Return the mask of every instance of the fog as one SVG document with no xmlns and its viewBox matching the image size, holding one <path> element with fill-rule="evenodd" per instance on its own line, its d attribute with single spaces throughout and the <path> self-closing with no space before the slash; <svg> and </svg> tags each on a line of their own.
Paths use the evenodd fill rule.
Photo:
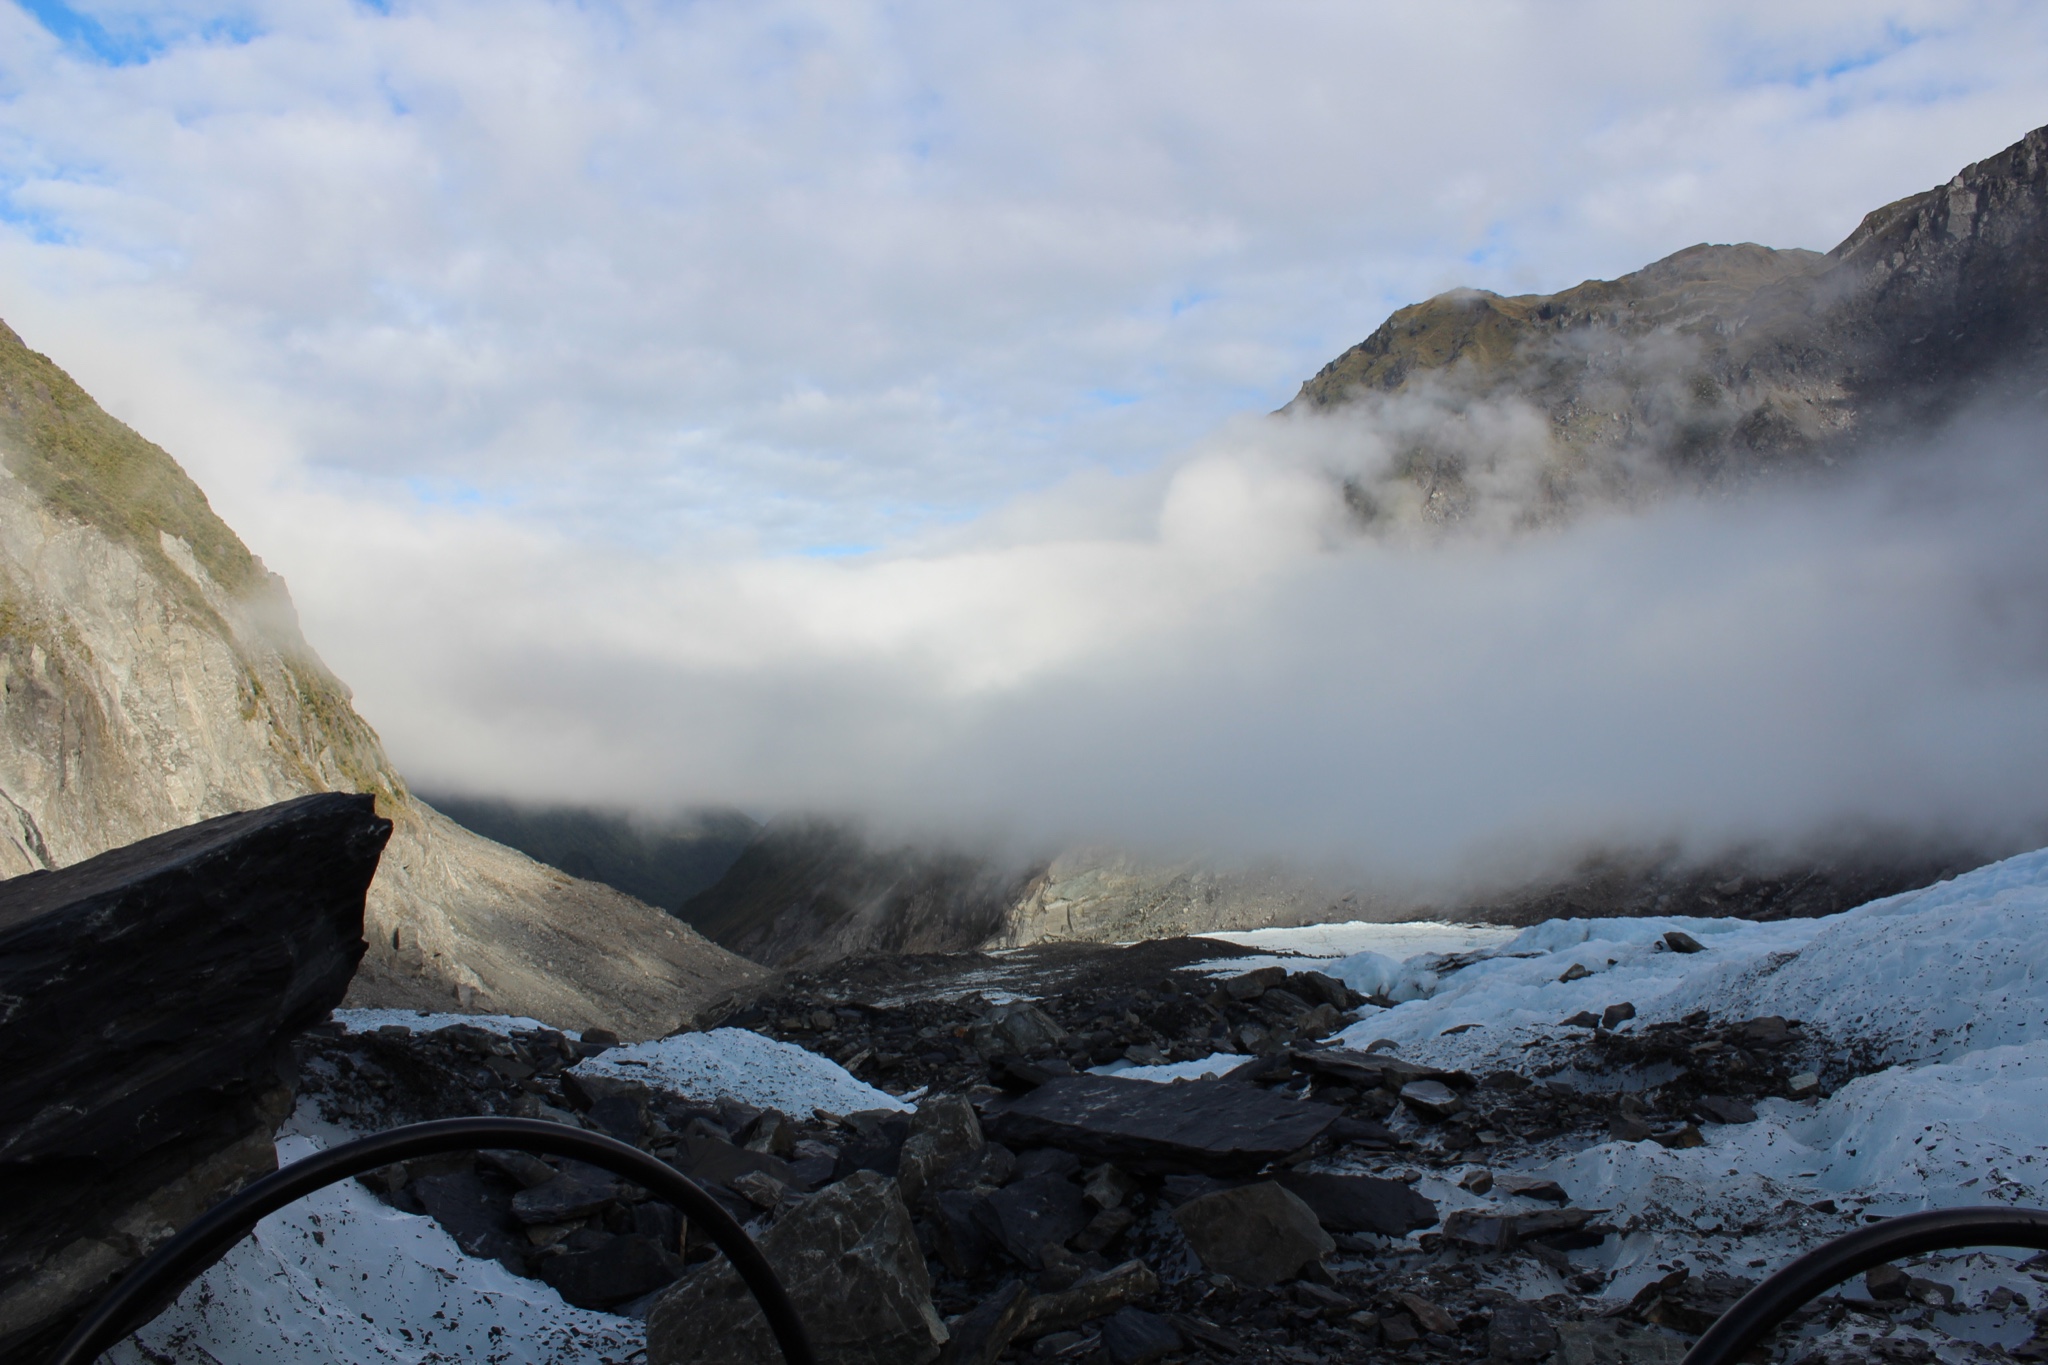
<svg viewBox="0 0 2048 1365">
<path fill-rule="evenodd" d="M 490 515 L 329 518 L 374 542 L 360 563 L 362 615 L 330 627 L 375 633 L 385 665 L 351 677 L 402 768 L 423 784 L 538 800 L 857 815 L 886 833 L 1052 849 L 1078 840 L 1163 855 L 1290 859 L 1425 880 L 1583 847 L 1677 842 L 1693 854 L 1871 833 L 2008 846 L 2048 827 L 2048 481 L 2038 423 L 1981 414 L 1924 442 L 1795 479 L 1710 495 L 1637 485 L 1630 505 L 1587 504 L 1547 525 L 1510 515 L 1528 478 L 1529 428 L 1504 409 L 1466 423 L 1467 439 L 1496 451 L 1479 511 L 1449 528 L 1387 516 L 1365 531 L 1345 509 L 1340 479 L 1370 477 L 1389 460 L 1388 418 L 1245 419 L 1144 480 L 1076 479 L 902 553 L 845 558 L 611 559 Z"/>
</svg>

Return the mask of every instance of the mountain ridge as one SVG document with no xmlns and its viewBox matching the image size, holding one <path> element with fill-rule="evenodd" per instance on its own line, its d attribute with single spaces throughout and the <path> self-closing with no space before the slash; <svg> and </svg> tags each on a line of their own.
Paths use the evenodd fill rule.
<svg viewBox="0 0 2048 1365">
<path fill-rule="evenodd" d="M 1455 290 L 1401 309 L 1306 381 L 1282 414 L 1347 414 L 1374 422 L 1391 447 L 1340 473 L 1353 515 L 1368 527 L 1382 518 L 1450 524 L 1482 516 L 1492 504 L 1518 525 L 1558 520 L 1593 502 L 1637 502 L 1676 487 L 1715 489 L 1796 468 L 1832 465 L 1869 441 L 1918 431 L 1987 396 L 2038 402 L 2043 357 L 2048 355 L 2048 128 L 2040 128 L 1940 185 L 1874 209 L 1829 253 L 1745 245 L 1694 245 L 1615 280 L 1591 280 L 1547 296 Z M 1490 444 L 1462 428 L 1472 415 L 1509 404 L 1535 410 L 1543 424 L 1512 445 Z"/>
</svg>

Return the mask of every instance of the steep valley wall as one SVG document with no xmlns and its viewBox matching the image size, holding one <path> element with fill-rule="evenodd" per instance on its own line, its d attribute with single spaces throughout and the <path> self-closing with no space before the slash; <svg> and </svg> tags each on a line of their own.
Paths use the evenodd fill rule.
<svg viewBox="0 0 2048 1365">
<path fill-rule="evenodd" d="M 636 1037 L 665 1033 L 763 973 L 664 914 L 608 887 L 572 878 L 468 831 L 414 798 L 343 687 L 302 638 L 284 583 L 247 550 L 170 456 L 106 414 L 58 368 L 0 325 L 0 876 L 69 865 L 104 850 L 211 817 L 321 790 L 369 793 L 396 827 L 368 900 L 369 955 L 351 993 L 352 1002 L 528 1014 L 560 1027 L 605 1026 Z"/>
</svg>

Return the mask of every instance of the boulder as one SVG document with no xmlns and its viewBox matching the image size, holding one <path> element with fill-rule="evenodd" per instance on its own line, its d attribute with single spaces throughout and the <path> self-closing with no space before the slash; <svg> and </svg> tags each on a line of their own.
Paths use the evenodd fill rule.
<svg viewBox="0 0 2048 1365">
<path fill-rule="evenodd" d="M 557 1255 L 541 1263 L 540 1277 L 559 1292 L 564 1300 L 577 1307 L 602 1310 L 630 1302 L 673 1282 L 683 1268 L 681 1259 L 661 1246 L 654 1238 L 636 1233 L 611 1237 L 595 1250 Z"/>
<path fill-rule="evenodd" d="M 788 1208 L 756 1241 L 804 1320 L 820 1365 L 923 1365 L 937 1357 L 949 1336 L 932 1306 L 928 1274 L 908 1210 L 893 1179 L 863 1170 Z M 648 1316 L 648 1365 L 750 1365 L 780 1359 L 766 1321 L 730 1264 L 720 1257 L 697 1268 L 655 1302 Z"/>
<path fill-rule="evenodd" d="M 984 1198 L 977 1206 L 974 1214 L 988 1237 L 1015 1259 L 1032 1270 L 1042 1268 L 1047 1246 L 1062 1246 L 1089 1225 L 1091 1210 L 1077 1187 L 1061 1175 L 1043 1174 L 1024 1177 Z"/>
<path fill-rule="evenodd" d="M 925 1100 L 911 1120 L 907 1136 L 898 1158 L 898 1181 L 905 1199 L 915 1205 L 932 1178 L 952 1164 L 979 1154 L 986 1145 L 973 1105 L 962 1096 L 944 1095 Z"/>
<path fill-rule="evenodd" d="M 1173 1215 L 1203 1266 L 1251 1287 L 1263 1287 L 1291 1277 L 1335 1250 L 1335 1244 L 1305 1202 L 1276 1182 L 1266 1181 L 1205 1195 L 1178 1206 Z"/>
<path fill-rule="evenodd" d="M 218 818 L 119 848 L 61 870 L 32 872 L 0 883 L 0 1105 L 0 1359 L 31 1360 L 117 1277 L 181 1225 L 275 1165 L 274 1128 L 291 1109 L 289 1039 L 339 1004 L 363 952 L 363 900 L 392 825 L 376 815 L 372 797 L 330 793 Z"/>
<path fill-rule="evenodd" d="M 1289 1099 L 1252 1086 L 1228 1081 L 1195 1081 L 1171 1085 L 1106 1076 L 1083 1075 L 1052 1080 L 1027 1095 L 992 1107 L 984 1123 L 989 1135 L 1013 1147 L 1056 1146 L 1095 1160 L 1112 1161 L 1129 1170 L 1193 1169 L 1223 1173 L 1251 1171 L 1303 1148 L 1326 1133 L 1342 1114 L 1331 1106 Z"/>
<path fill-rule="evenodd" d="M 984 1058 L 991 1058 L 1006 1053 L 1026 1056 L 1051 1051 L 1059 1047 L 1066 1037 L 1065 1032 L 1056 1021 L 1028 1001 L 1013 1001 L 997 1007 L 987 1016 L 973 1025 L 969 1034 L 969 1042 Z"/>
<path fill-rule="evenodd" d="M 839 1155 L 836 1171 L 841 1178 L 861 1169 L 892 1177 L 898 1174 L 902 1149 L 910 1134 L 911 1115 L 900 1111 L 886 1110 L 867 1110 L 848 1115 L 846 1121 L 853 1131 Z"/>
</svg>

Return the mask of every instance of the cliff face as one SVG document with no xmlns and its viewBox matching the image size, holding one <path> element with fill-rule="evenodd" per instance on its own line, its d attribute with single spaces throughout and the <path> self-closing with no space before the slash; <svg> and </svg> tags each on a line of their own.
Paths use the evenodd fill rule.
<svg viewBox="0 0 2048 1365">
<path fill-rule="evenodd" d="M 469 1008 L 530 1015 L 565 1028 L 598 1025 L 641 1036 L 669 1031 L 717 996 L 761 974 L 661 913 L 609 888 L 575 880 L 461 828 L 413 797 L 337 680 L 302 638 L 285 587 L 241 543 L 171 457 L 105 413 L 55 365 L 0 325 L 0 876 L 59 866 L 195 821 L 322 790 L 369 793 L 396 828 L 370 895 L 366 929 L 372 948 L 350 996 L 357 1003 Z"/>
<path fill-rule="evenodd" d="M 852 827 L 821 821 L 793 821 L 769 827 L 713 885 L 684 903 L 680 914 L 714 941 L 756 961 L 783 967 L 813 967 L 861 955 L 972 950 L 1000 933 L 1030 874 L 1021 869 L 959 852 L 912 846 L 876 847 Z"/>
<path fill-rule="evenodd" d="M 1490 515 L 1523 524 L 1556 519 L 1589 502 L 1633 502 L 1675 487 L 1713 487 L 1848 455 L 1862 441 L 1897 437 L 1978 397 L 2034 399 L 2048 342 L 2048 129 L 2041 129 L 1936 188 L 1871 212 L 1851 236 L 1828 253 L 1700 244 L 1615 281 L 1590 281 L 1555 295 L 1506 297 L 1464 289 L 1405 308 L 1306 382 L 1288 411 L 1348 411 L 1374 428 L 1378 442 L 1346 475 L 1346 495 L 1360 521 L 1454 522 Z"/>
</svg>

